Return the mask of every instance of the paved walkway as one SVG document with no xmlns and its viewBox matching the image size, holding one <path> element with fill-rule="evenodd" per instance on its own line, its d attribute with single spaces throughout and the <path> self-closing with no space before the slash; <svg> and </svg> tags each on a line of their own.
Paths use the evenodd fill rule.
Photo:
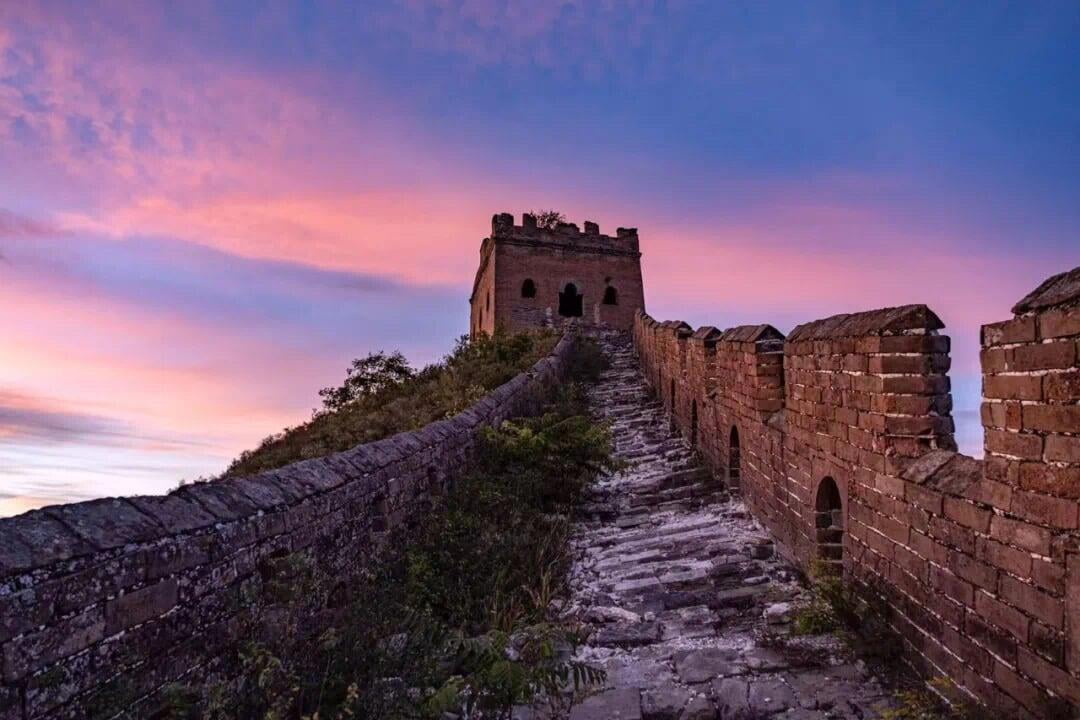
<svg viewBox="0 0 1080 720">
<path fill-rule="evenodd" d="M 617 456 L 633 463 L 626 472 L 599 480 L 578 526 L 569 613 L 589 624 L 594 633 L 578 657 L 607 670 L 607 688 L 571 709 L 570 720 L 651 719 L 677 720 L 784 718 L 806 720 L 830 718 L 875 718 L 886 693 L 833 636 L 791 637 L 788 632 L 792 604 L 803 592 L 792 569 L 774 554 L 773 543 L 739 500 L 731 498 L 698 463 L 686 442 L 673 432 L 662 408 L 649 394 L 628 340 L 618 335 L 602 341 L 613 364 L 589 394 L 594 413 L 612 423 Z"/>
</svg>

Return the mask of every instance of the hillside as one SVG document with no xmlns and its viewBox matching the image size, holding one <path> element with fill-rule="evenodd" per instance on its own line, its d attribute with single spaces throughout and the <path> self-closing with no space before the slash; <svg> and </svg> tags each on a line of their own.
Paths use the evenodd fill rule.
<svg viewBox="0 0 1080 720">
<path fill-rule="evenodd" d="M 461 337 L 451 352 L 440 361 L 418 371 L 411 368 L 401 354 L 377 352 L 353 361 L 342 385 L 320 391 L 325 404 L 314 412 L 311 420 L 265 438 L 257 448 L 244 452 L 230 464 L 222 477 L 245 476 L 277 468 L 296 461 L 323 456 L 405 431 L 418 429 L 467 409 L 487 393 L 531 366 L 551 351 L 559 337 L 554 332 L 535 331 L 511 334 L 482 335 L 472 340 Z"/>
</svg>

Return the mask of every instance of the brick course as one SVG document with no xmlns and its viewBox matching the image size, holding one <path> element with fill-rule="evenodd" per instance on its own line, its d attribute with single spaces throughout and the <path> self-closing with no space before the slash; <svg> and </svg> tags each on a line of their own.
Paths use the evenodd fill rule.
<svg viewBox="0 0 1080 720">
<path fill-rule="evenodd" d="M 276 559 L 298 551 L 344 582 L 355 576 L 392 525 L 416 522 L 438 494 L 466 469 L 475 446 L 477 428 L 537 410 L 565 374 L 575 338 L 567 334 L 551 354 L 456 417 L 324 458 L 305 461 L 255 476 L 187 486 L 166 496 L 107 499 L 43 509 L 0 521 L 0 719 L 23 720 L 46 717 L 91 717 L 107 702 L 132 710 L 136 717 L 152 717 L 159 690 L 182 677 L 189 681 L 231 671 L 219 661 L 224 649 L 236 639 L 242 617 L 258 599 L 265 577 L 273 577 Z"/>
<path fill-rule="evenodd" d="M 1080 701 L 1080 366 L 1080 268 L 1047 280 L 1014 308 L 1015 318 L 982 327 L 984 461 L 955 453 L 948 368 L 949 339 L 938 333 L 942 322 L 925 306 L 908 306 L 831 317 L 800 326 L 785 337 L 769 325 L 695 331 L 683 322 L 658 322 L 639 312 L 633 338 L 646 376 L 664 398 L 674 386 L 698 417 L 694 442 L 718 477 L 737 484 L 753 514 L 776 536 L 783 552 L 806 568 L 832 551 L 819 545 L 820 529 L 833 515 L 819 512 L 819 489 L 832 482 L 840 492 L 843 571 L 890 600 L 912 664 L 930 675 L 944 675 L 991 706 L 1038 718 Z M 686 434 L 693 418 L 676 403 L 672 421 Z M 738 456 L 732 451 L 731 428 L 738 431 Z"/>
</svg>

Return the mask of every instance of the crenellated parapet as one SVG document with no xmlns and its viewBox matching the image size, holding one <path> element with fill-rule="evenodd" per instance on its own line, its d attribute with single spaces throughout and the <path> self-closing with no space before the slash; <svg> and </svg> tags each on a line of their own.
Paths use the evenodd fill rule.
<svg viewBox="0 0 1080 720">
<path fill-rule="evenodd" d="M 1080 702 L 1080 274 L 1080 267 L 1049 279 L 1013 307 L 1014 318 L 982 327 L 984 391 L 985 461 L 956 453 L 949 371 L 950 342 L 937 315 L 922 304 L 832 316 L 798 326 L 785 337 L 770 325 L 694 329 L 678 321 L 658 322 L 642 312 L 636 315 L 633 334 L 645 377 L 714 473 L 742 494 L 755 517 L 772 532 L 783 552 L 805 568 L 832 567 L 887 601 L 908 660 L 929 677 L 946 676 L 966 693 L 1001 711 L 1029 718 L 1061 717 Z"/>
<path fill-rule="evenodd" d="M 500 213 L 492 217 L 490 235 L 481 242 L 480 259 L 470 298 L 470 332 L 491 334 L 499 330 L 519 331 L 531 328 L 573 325 L 630 331 L 635 311 L 645 309 L 638 234 L 636 228 L 618 228 L 615 236 L 602 234 L 597 223 L 585 220 L 583 231 L 577 224 L 561 222 L 554 227 L 540 227 L 535 216 L 525 213 L 519 226 L 511 213 Z"/>
</svg>

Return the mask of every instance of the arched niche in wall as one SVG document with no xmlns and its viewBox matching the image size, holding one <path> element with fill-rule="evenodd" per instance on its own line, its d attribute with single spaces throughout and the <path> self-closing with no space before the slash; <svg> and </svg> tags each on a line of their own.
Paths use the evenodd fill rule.
<svg viewBox="0 0 1080 720">
<path fill-rule="evenodd" d="M 521 298 L 535 298 L 537 293 L 535 282 L 530 278 L 528 278 L 523 281 L 521 289 Z"/>
<path fill-rule="evenodd" d="M 843 502 L 840 488 L 832 477 L 827 476 L 819 483 L 815 497 L 815 524 L 817 560 L 829 571 L 838 573 L 842 571 L 843 553 Z"/>
<path fill-rule="evenodd" d="M 572 282 L 568 282 L 564 287 L 563 291 L 559 293 L 559 304 L 558 311 L 560 316 L 567 317 L 583 317 L 583 296 L 578 290 L 577 286 Z"/>
</svg>

